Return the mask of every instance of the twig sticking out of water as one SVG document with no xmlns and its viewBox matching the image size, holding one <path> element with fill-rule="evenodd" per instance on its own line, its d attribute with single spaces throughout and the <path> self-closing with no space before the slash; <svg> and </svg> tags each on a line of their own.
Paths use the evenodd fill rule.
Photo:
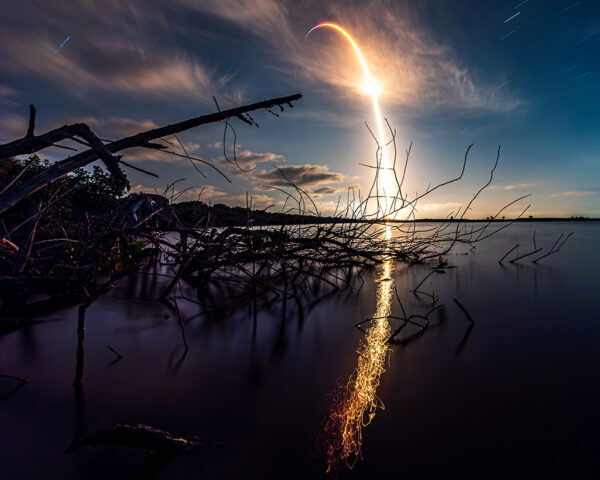
<svg viewBox="0 0 600 480">
<path fill-rule="evenodd" d="M 463 337 L 457 346 L 455 350 L 455 358 L 457 358 L 461 354 L 465 347 L 469 339 L 473 329 L 474 325 L 472 322 L 467 328 L 465 333 Z"/>
<path fill-rule="evenodd" d="M 553 246 L 548 253 L 545 254 L 532 261 L 532 263 L 537 263 L 541 260 L 555 253 L 559 252 L 562 247 L 566 242 L 573 234 L 575 232 L 570 232 L 560 244 L 559 243 L 564 234 L 565 233 L 561 233 L 561 234 Z"/>
<path fill-rule="evenodd" d="M 185 329 L 185 325 L 178 305 L 176 300 L 175 299 L 172 303 L 174 306 L 177 314 L 181 332 L 182 338 L 184 345 L 186 354 L 189 350 L 189 347 L 186 336 Z"/>
<path fill-rule="evenodd" d="M 425 332 L 429 328 L 430 324 L 429 316 L 434 312 L 444 307 L 444 304 L 437 304 L 438 298 L 433 294 L 429 294 L 432 298 L 432 305 L 430 310 L 424 314 L 414 314 L 408 315 L 400 298 L 396 287 L 394 287 L 395 294 L 403 314 L 401 317 L 391 315 L 385 318 L 399 320 L 402 322 L 399 327 L 396 328 L 387 339 L 387 343 L 396 344 L 405 344 L 408 339 L 398 340 L 397 337 L 408 324 L 416 326 L 419 330 L 416 334 L 410 337 L 419 336 Z M 422 320 L 423 324 L 414 320 L 418 320 L 416 319 Z M 413 293 L 419 293 L 414 291 L 413 291 Z M 374 321 L 377 318 L 373 318 Z"/>
<path fill-rule="evenodd" d="M 24 384 L 27 383 L 29 383 L 29 380 L 19 376 L 17 376 L 6 374 L 0 374 L 0 377 L 5 378 L 6 378 L 18 381 Z"/>
<path fill-rule="evenodd" d="M 533 255 L 542 251 L 544 249 L 541 247 L 537 247 L 536 237 L 536 233 L 534 230 L 533 235 L 533 246 L 534 250 L 530 252 L 520 255 L 518 249 L 520 244 L 516 245 L 507 252 L 499 261 L 500 265 L 516 248 L 517 250 L 517 256 L 509 262 L 515 264 L 517 261 L 529 256 Z M 532 263 L 536 263 L 542 259 L 547 257 L 555 253 L 559 252 L 562 247 L 571 236 L 575 232 L 570 232 L 564 239 L 559 245 L 559 243 L 564 235 L 564 233 L 561 234 L 555 243 L 549 251 L 545 254 L 539 257 L 532 261 Z"/>
<path fill-rule="evenodd" d="M 266 186 L 287 195 L 280 214 L 281 229 L 271 228 L 260 222 L 251 223 L 261 215 L 252 215 L 252 202 L 248 197 L 244 227 L 239 217 L 222 223 L 241 222 L 218 231 L 219 219 L 211 221 L 210 209 L 196 217 L 183 218 L 172 204 L 183 192 L 175 193 L 175 182 L 169 186 L 163 195 L 137 194 L 122 202 L 112 220 L 109 216 L 93 228 L 88 217 L 85 236 L 65 232 L 60 238 L 41 239 L 34 243 L 31 257 L 36 254 L 36 271 L 53 272 L 58 266 L 77 279 L 79 264 L 74 264 L 71 253 L 81 251 L 92 265 L 100 257 L 87 252 L 99 251 L 110 259 L 107 269 L 90 280 L 90 286 L 105 284 L 151 262 L 161 261 L 173 269 L 169 284 L 159 297 L 167 303 L 184 300 L 203 305 L 213 289 L 253 304 L 255 314 L 259 307 L 258 298 L 266 305 L 310 294 L 320 300 L 330 293 L 352 288 L 353 274 L 380 264 L 385 259 L 418 263 L 438 258 L 439 262 L 412 292 L 435 307 L 438 301 L 437 294 L 419 291 L 433 273 L 443 274 L 449 266 L 441 257 L 456 245 L 470 246 L 509 225 L 490 231 L 490 224 L 467 228 L 465 216 L 482 191 L 491 183 L 500 155 L 499 149 L 488 180 L 475 194 L 466 206 L 432 227 L 415 223 L 418 201 L 438 189 L 463 178 L 471 146 L 466 150 L 456 177 L 412 197 L 402 189 L 411 149 L 407 149 L 405 161 L 397 169 L 396 132 L 389 125 L 390 141 L 377 145 L 374 165 L 366 165 L 375 170 L 374 180 L 365 198 L 358 189 L 348 188 L 345 208 L 338 203 L 334 217 L 323 217 L 309 191 L 296 184 L 283 168 L 277 169 L 282 178 L 274 185 Z M 147 143 L 157 139 L 173 146 L 165 137 L 198 124 L 197 118 L 176 128 L 160 128 L 103 145 L 112 153 L 139 145 L 164 151 L 164 145 Z M 223 120 L 229 133 L 228 119 L 241 116 L 241 109 L 226 115 L 220 111 L 201 121 Z M 177 286 L 181 292 L 181 282 L 185 282 L 197 290 L 197 300 L 184 295 L 171 296 Z M 384 192 L 379 183 L 379 174 L 384 174 L 396 184 L 390 191 Z M 393 149 L 393 167 L 382 165 L 383 148 Z M 0 153 L 28 144 L 30 140 L 0 146 Z M 188 350 L 184 321 L 177 310 L 184 347 Z M 54 165 L 45 170 L 54 179 L 62 178 L 63 166 L 58 173 Z M 0 213 L 3 209 L 2 198 L 10 193 L 15 201 L 13 187 L 0 195 Z M 234 131 L 233 159 L 228 162 L 239 168 L 235 158 L 236 140 Z M 270 108 L 264 102 L 243 108 Z M 284 214 L 298 215 L 295 221 L 284 218 Z M 504 205 L 499 213 L 525 196 Z M 93 160 L 91 151 L 84 159 L 88 163 Z M 179 243 L 171 239 L 171 235 L 179 235 Z M 87 287 L 76 285 L 77 293 Z M 66 165 L 74 166 L 72 156 Z M 10 263 L 15 254 L 8 251 Z M 243 116 L 242 120 L 253 123 L 250 118 Z M 166 194 L 172 190 L 171 199 Z"/>
<path fill-rule="evenodd" d="M 425 295 L 431 298 L 434 307 L 439 298 L 433 293 L 428 293 L 418 289 L 423 285 L 425 281 L 435 273 L 442 274 L 446 274 L 445 270 L 455 268 L 455 266 L 449 265 L 447 260 L 444 260 L 442 256 L 439 257 L 438 265 L 434 266 L 432 269 L 411 292 L 412 293 L 417 296 L 421 294 Z"/>
<path fill-rule="evenodd" d="M 458 299 L 454 298 L 453 299 L 454 301 L 457 305 L 463 312 L 465 315 L 467 319 L 471 324 L 475 324 L 471 316 L 464 306 L 460 303 Z"/>
<path fill-rule="evenodd" d="M 85 318 L 87 305 L 83 304 L 78 307 L 77 337 L 76 364 L 75 380 L 73 384 L 76 388 L 81 387 L 84 371 L 85 349 L 84 340 L 85 342 Z"/>
<path fill-rule="evenodd" d="M 500 264 L 516 249 L 518 249 L 519 245 L 520 244 L 517 244 L 509 250 L 498 262 Z"/>
<path fill-rule="evenodd" d="M 518 256 L 511 260 L 510 259 L 510 263 L 515 263 L 519 260 L 524 258 L 535 254 L 543 250 L 542 248 L 538 248 L 532 251 Z"/>
<path fill-rule="evenodd" d="M 420 293 L 419 289 L 427 279 L 435 273 L 435 270 L 433 270 L 429 272 L 421 281 L 411 292 L 415 294 Z"/>
<path fill-rule="evenodd" d="M 122 356 L 116 349 L 109 345 L 107 345 L 107 348 L 117 356 L 117 361 L 123 358 L 123 354 Z"/>
<path fill-rule="evenodd" d="M 519 253 L 517 249 L 517 253 L 517 256 L 511 260 L 510 259 L 510 263 L 515 263 L 519 260 L 535 254 L 543 250 L 543 248 L 537 248 L 536 239 L 536 233 L 534 230 L 533 235 L 533 248 L 535 249 L 530 252 L 520 255 L 518 253 Z"/>
</svg>

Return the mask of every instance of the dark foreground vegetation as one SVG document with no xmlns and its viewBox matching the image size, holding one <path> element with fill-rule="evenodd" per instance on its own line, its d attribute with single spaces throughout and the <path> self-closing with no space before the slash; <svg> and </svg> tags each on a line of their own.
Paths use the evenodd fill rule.
<svg viewBox="0 0 600 480">
<path fill-rule="evenodd" d="M 370 267 L 380 262 L 383 254 L 407 261 L 421 261 L 449 250 L 457 242 L 473 242 L 485 237 L 485 229 L 467 232 L 459 222 L 446 222 L 424 235 L 399 223 L 394 240 L 385 240 L 372 226 L 382 222 L 378 180 L 382 147 L 378 144 L 372 188 L 364 198 L 354 193 L 346 199 L 346 205 L 330 217 L 323 217 L 309 195 L 290 181 L 288 190 L 275 187 L 287 195 L 285 204 L 279 213 L 192 202 L 173 204 L 160 195 L 142 194 L 126 195 L 130 184 L 121 166 L 136 168 L 114 153 L 134 147 L 162 150 L 165 154 L 180 155 L 168 149 L 178 132 L 213 122 L 224 122 L 224 140 L 234 117 L 254 127 L 256 123 L 248 112 L 264 109 L 277 116 L 302 95 L 296 94 L 198 117 L 110 142 L 101 141 L 86 124 L 66 125 L 40 135 L 35 134 L 35 108 L 31 106 L 29 126 L 24 137 L 0 146 L 0 211 L 2 231 L 0 258 L 0 283 L 4 292 L 43 293 L 88 302 L 110 288 L 111 282 L 140 268 L 148 269 L 154 261 L 166 262 L 174 268 L 173 283 L 164 293 L 163 300 L 181 279 L 196 285 L 200 293 L 212 281 L 221 281 L 225 269 L 230 282 L 236 275 L 238 283 L 253 296 L 260 290 L 280 297 L 297 296 L 308 289 L 310 281 L 324 282 L 336 291 L 338 281 L 351 275 L 355 268 Z M 35 153 L 51 146 L 75 150 L 70 146 L 59 143 L 65 139 L 84 146 L 84 150 L 52 164 L 41 160 Z M 422 195 L 410 200 L 402 192 L 403 174 L 400 180 L 396 174 L 398 193 L 389 207 L 390 212 L 414 218 L 415 205 Z M 208 166 L 227 178 L 216 166 L 185 154 L 195 166 Z M 90 174 L 81 168 L 101 159 L 109 173 L 95 166 Z M 293 295 L 277 286 L 282 278 L 291 279 Z M 466 154 L 462 172 L 457 178 L 428 190 L 425 194 L 462 177 L 468 159 Z M 234 144 L 231 165 L 238 168 Z M 31 155 L 26 161 L 13 160 L 20 155 Z M 280 228 L 258 228 L 277 224 Z"/>
<path fill-rule="evenodd" d="M 528 206 L 515 218 L 506 221 L 502 212 L 528 195 L 510 201 L 485 221 L 474 225 L 465 216 L 485 188 L 491 184 L 500 156 L 500 147 L 488 180 L 464 207 L 431 226 L 416 221 L 417 203 L 425 196 L 463 178 L 471 146 L 467 149 L 458 175 L 411 197 L 403 189 L 411 148 L 399 162 L 394 130 L 388 125 L 390 140 L 386 147 L 393 150 L 393 175 L 397 191 L 383 197 L 379 192 L 383 146 L 377 143 L 374 165 L 364 165 L 373 172 L 373 181 L 367 194 L 350 190 L 333 215 L 323 216 L 309 194 L 282 175 L 289 188 L 270 187 L 285 195 L 285 201 L 279 212 L 240 207 L 190 202 L 175 203 L 175 185 L 168 185 L 163 194 L 128 194 L 130 184 L 121 166 L 140 170 L 115 153 L 135 147 L 162 151 L 167 155 L 182 156 L 168 148 L 178 142 L 177 133 L 215 121 L 224 124 L 223 151 L 232 168 L 240 168 L 235 155 L 236 135 L 231 122 L 235 118 L 250 126 L 258 126 L 248 112 L 266 110 L 277 117 L 302 96 L 297 94 L 212 113 L 108 142 L 99 139 L 86 124 L 66 125 L 40 135 L 35 135 L 35 108 L 31 105 L 29 125 L 25 137 L 0 146 L 0 285 L 4 298 L 1 311 L 12 320 L 1 324 L 0 329 L 18 328 L 19 322 L 13 319 L 36 311 L 36 305 L 60 307 L 64 302 L 89 304 L 109 290 L 115 280 L 134 273 L 155 271 L 158 265 L 168 269 L 171 280 L 158 300 L 177 302 L 182 281 L 196 289 L 199 302 L 213 284 L 225 285 L 254 305 L 312 297 L 317 301 L 326 295 L 352 288 L 353 282 L 364 271 L 388 259 L 417 263 L 435 260 L 434 272 L 447 265 L 446 255 L 459 245 L 471 247 L 521 218 Z M 50 165 L 35 153 L 51 146 L 75 150 L 71 145 L 82 146 L 84 150 Z M 534 260 L 559 250 L 568 235 L 546 252 L 537 246 L 525 255 L 515 246 L 516 259 Z M 210 168 L 226 178 L 226 174 L 214 165 L 186 154 L 186 158 L 196 167 Z M 233 156 L 227 157 L 227 132 L 233 132 Z M 82 168 L 98 160 L 104 163 L 106 171 L 95 165 L 90 172 Z M 69 146 L 59 142 L 69 140 Z"/>
<path fill-rule="evenodd" d="M 421 288 L 428 277 L 452 268 L 446 256 L 459 245 L 472 247 L 521 218 L 528 207 L 516 218 L 504 220 L 503 211 L 528 196 L 517 198 L 501 207 L 495 215 L 475 225 L 465 217 L 483 190 L 490 185 L 501 154 L 499 149 L 488 180 L 462 209 L 430 226 L 416 221 L 417 201 L 446 185 L 462 180 L 471 146 L 467 149 L 458 175 L 410 198 L 403 188 L 411 148 L 402 163 L 394 153 L 393 172 L 397 193 L 383 197 L 379 192 L 383 146 L 377 144 L 371 189 L 364 195 L 350 190 L 333 215 L 323 216 L 309 194 L 282 175 L 289 188 L 272 187 L 286 196 L 280 212 L 251 209 L 193 202 L 173 203 L 174 185 L 168 186 L 163 194 L 129 194 L 129 182 L 121 166 L 136 168 L 114 153 L 136 146 L 162 151 L 168 155 L 181 155 L 168 149 L 179 132 L 211 122 L 223 122 L 225 139 L 234 118 L 252 126 L 257 124 L 248 112 L 265 109 L 276 116 L 302 96 L 298 94 L 217 112 L 109 142 L 102 141 L 84 124 L 67 125 L 35 136 L 35 109 L 31 107 L 29 128 L 23 138 L 0 146 L 0 334 L 29 325 L 37 313 L 79 303 L 77 366 L 74 384 L 77 390 L 82 385 L 85 311 L 94 300 L 111 289 L 114 280 L 141 272 L 169 279 L 157 300 L 167 304 L 178 315 L 185 351 L 189 349 L 177 302 L 191 301 L 203 308 L 212 286 L 218 285 L 237 306 L 250 305 L 255 317 L 258 309 L 280 302 L 318 301 L 337 292 L 360 288 L 363 272 L 385 262 L 431 263 L 431 272 L 411 291 L 425 299 L 423 313 L 406 312 L 401 302 L 403 317 L 393 317 L 401 323 L 384 342 L 392 344 L 401 342 L 399 335 L 406 324 L 416 326 L 421 334 L 429 327 L 429 315 L 443 306 L 436 295 Z M 99 443 L 125 444 L 146 450 L 165 450 L 165 459 L 197 443 L 194 439 L 181 439 L 151 427 L 119 425 L 76 440 L 68 451 Z M 538 261 L 559 251 L 570 236 L 560 237 L 550 250 L 538 246 L 534 235 L 532 249 L 513 247 L 500 261 Z M 85 149 L 53 165 L 40 159 L 36 153 L 50 146 L 72 147 L 57 142 L 72 140 Z M 185 154 L 195 166 L 215 169 L 219 175 L 227 176 L 215 166 Z M 107 171 L 95 165 L 90 172 L 82 168 L 100 159 Z M 388 148 L 395 148 L 395 131 L 390 127 Z M 193 289 L 195 296 L 183 295 L 182 282 Z M 469 321 L 474 324 L 465 306 L 454 299 Z M 234 143 L 231 167 L 238 168 Z"/>
</svg>

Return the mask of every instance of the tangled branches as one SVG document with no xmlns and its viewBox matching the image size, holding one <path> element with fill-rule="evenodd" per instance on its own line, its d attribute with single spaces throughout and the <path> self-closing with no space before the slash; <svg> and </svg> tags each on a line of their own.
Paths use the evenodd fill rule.
<svg viewBox="0 0 600 480">
<path fill-rule="evenodd" d="M 309 193 L 279 170 L 286 187 L 264 185 L 286 196 L 279 214 L 253 210 L 249 198 L 244 217 L 223 225 L 208 207 L 195 217 L 176 201 L 182 193 L 175 193 L 175 184 L 169 185 L 161 195 L 137 194 L 119 198 L 125 188 L 115 168 L 124 163 L 114 152 L 138 146 L 169 152 L 170 141 L 163 137 L 171 135 L 182 145 L 175 133 L 207 123 L 221 121 L 225 123 L 224 136 L 233 129 L 229 120 L 234 117 L 256 126 L 249 112 L 288 104 L 300 98 L 299 94 L 222 111 L 217 104 L 218 112 L 104 143 L 83 124 L 66 126 L 38 136 L 34 135 L 34 113 L 25 138 L 0 146 L 0 157 L 33 152 L 64 139 L 74 139 L 90 149 L 62 161 L 44 167 L 25 165 L 13 171 L 0 191 L 0 209 L 5 231 L 2 238 L 0 284 L 71 294 L 86 300 L 107 289 L 112 281 L 142 268 L 147 271 L 159 261 L 172 273 L 160 299 L 187 300 L 202 304 L 215 288 L 244 303 L 269 305 L 274 302 L 311 297 L 316 301 L 341 290 L 352 290 L 362 283 L 362 272 L 382 263 L 386 259 L 416 263 L 445 255 L 458 244 L 471 246 L 511 224 L 507 222 L 498 228 L 491 228 L 492 221 L 471 227 L 465 216 L 481 193 L 491 182 L 500 157 L 500 148 L 487 181 L 474 195 L 464 208 L 433 226 L 416 222 L 417 203 L 428 195 L 463 178 L 471 146 L 466 151 L 457 176 L 411 197 L 404 189 L 411 149 L 407 150 L 403 163 L 397 160 L 396 133 L 388 124 L 390 139 L 385 146 L 377 143 L 374 165 L 364 165 L 374 172 L 372 184 L 364 198 L 359 190 L 348 190 L 345 203 L 340 199 L 333 215 L 324 216 Z M 112 185 L 114 200 L 108 212 L 78 207 L 84 202 L 74 201 L 75 192 L 99 190 L 105 193 L 109 187 L 97 185 Z M 69 172 L 99 158 L 109 165 L 111 178 L 97 173 L 99 180 L 79 179 Z M 383 148 L 393 149 L 393 162 L 390 167 L 382 165 Z M 196 290 L 195 298 L 182 295 L 181 281 Z M 72 206 L 68 220 L 56 213 L 63 211 L 66 198 Z M 233 158 L 226 158 L 232 165 L 237 166 L 234 137 Z M 204 160 L 190 157 L 184 148 L 184 157 L 196 164 Z M 521 197 L 501 208 L 496 217 L 514 203 L 526 197 Z"/>
</svg>

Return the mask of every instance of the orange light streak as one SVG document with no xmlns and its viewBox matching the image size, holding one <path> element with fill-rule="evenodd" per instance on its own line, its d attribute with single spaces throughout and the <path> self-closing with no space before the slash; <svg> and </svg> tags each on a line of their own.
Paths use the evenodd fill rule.
<svg viewBox="0 0 600 480">
<path fill-rule="evenodd" d="M 377 395 L 377 389 L 380 383 L 381 376 L 384 372 L 390 349 L 387 341 L 391 334 L 391 327 L 388 318 L 391 314 L 394 261 L 389 255 L 383 261 L 377 283 L 376 311 L 366 332 L 365 339 L 361 343 L 357 352 L 359 354 L 357 367 L 346 384 L 339 389 L 325 426 L 325 431 L 328 436 L 326 451 L 329 472 L 339 462 L 344 460 L 351 469 L 360 456 L 363 439 L 362 429 L 372 421 L 378 408 L 385 408 Z M 386 242 L 392 238 L 391 227 L 386 224 L 384 236 Z"/>
<path fill-rule="evenodd" d="M 366 93 L 370 95 L 372 100 L 374 113 L 377 125 L 378 142 L 381 148 L 380 155 L 380 165 L 382 169 L 379 172 L 382 183 L 383 192 L 377 194 L 385 196 L 385 203 L 383 211 L 384 216 L 388 214 L 392 205 L 387 205 L 387 199 L 392 193 L 393 178 L 390 171 L 391 165 L 387 165 L 385 153 L 385 143 L 384 126 L 378 99 L 379 89 L 371 74 L 365 59 L 353 38 L 340 26 L 334 23 L 328 22 L 318 24 L 307 33 L 306 38 L 310 33 L 319 28 L 330 28 L 340 33 L 346 38 L 353 48 L 362 68 L 364 76 L 364 82 L 363 86 Z"/>
</svg>

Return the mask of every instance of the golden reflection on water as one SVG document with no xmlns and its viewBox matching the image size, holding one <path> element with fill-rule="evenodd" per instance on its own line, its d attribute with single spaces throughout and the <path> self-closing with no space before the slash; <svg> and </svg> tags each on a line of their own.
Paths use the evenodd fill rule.
<svg viewBox="0 0 600 480">
<path fill-rule="evenodd" d="M 372 421 L 378 408 L 384 408 L 383 402 L 376 396 L 381 376 L 384 372 L 390 349 L 387 341 L 392 332 L 388 319 L 391 312 L 392 294 L 394 282 L 392 276 L 394 265 L 392 257 L 384 259 L 377 280 L 376 310 L 358 350 L 358 365 L 346 384 L 342 385 L 335 394 L 333 404 L 326 423 L 325 430 L 327 437 L 327 452 L 328 472 L 336 464 L 343 460 L 351 468 L 361 455 L 362 429 Z M 391 227 L 385 226 L 385 240 L 391 239 Z"/>
</svg>

